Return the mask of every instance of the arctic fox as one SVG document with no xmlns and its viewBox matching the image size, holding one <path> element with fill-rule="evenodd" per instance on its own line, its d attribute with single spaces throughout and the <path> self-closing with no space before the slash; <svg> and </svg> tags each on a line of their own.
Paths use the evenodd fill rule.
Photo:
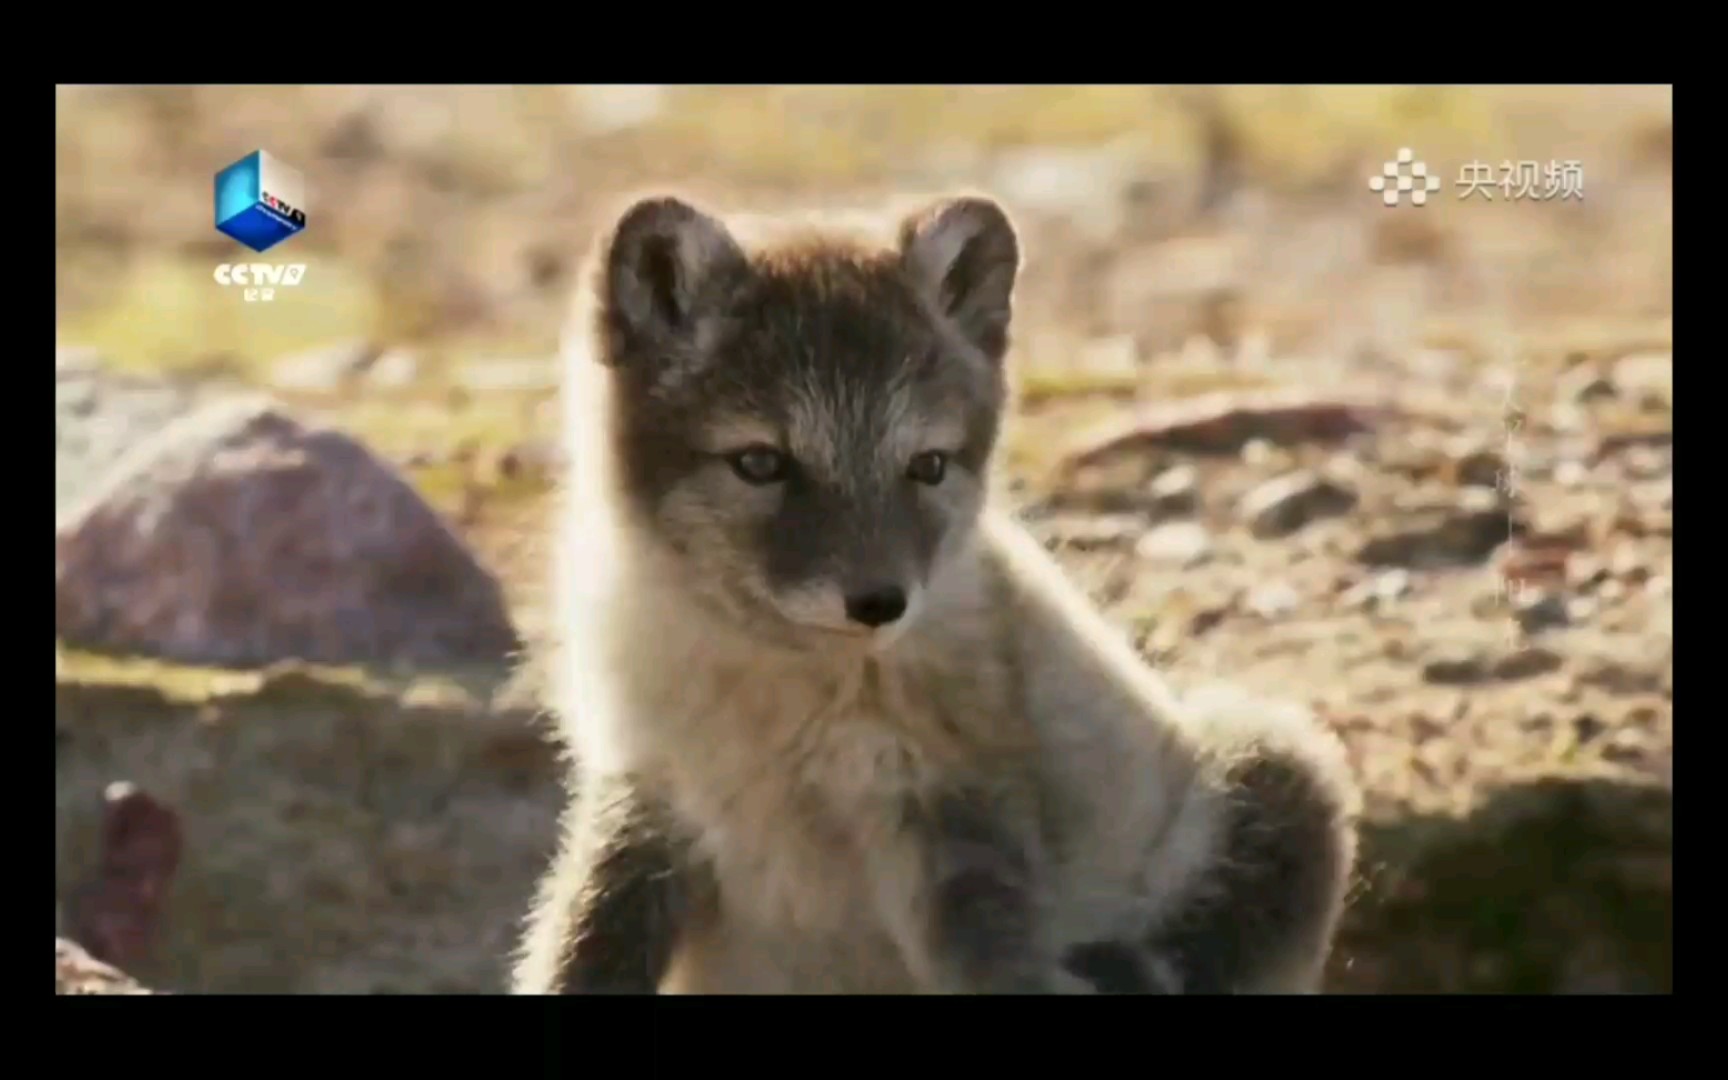
<svg viewBox="0 0 1728 1080">
<path fill-rule="evenodd" d="M 1021 243 L 1007 212 L 986 196 L 936 200 L 875 234 L 829 220 L 724 221 L 675 196 L 637 200 L 601 239 L 567 344 L 566 417 L 573 463 L 560 545 L 561 637 L 555 660 L 561 730 L 571 752 L 572 794 L 558 855 L 540 890 L 513 976 L 516 993 L 1315 993 L 1354 863 L 1357 792 L 1335 739 L 1302 713 L 1232 698 L 1180 702 L 1015 521 L 985 498 L 1008 395 L 1005 363 Z"/>
</svg>

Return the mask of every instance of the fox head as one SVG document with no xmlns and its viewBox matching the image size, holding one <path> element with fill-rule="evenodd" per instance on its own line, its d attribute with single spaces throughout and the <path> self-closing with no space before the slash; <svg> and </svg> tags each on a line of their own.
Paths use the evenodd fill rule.
<svg viewBox="0 0 1728 1080">
<path fill-rule="evenodd" d="M 677 197 L 648 198 L 632 204 L 602 240 L 591 283 L 596 351 L 611 385 L 608 438 L 619 492 L 644 541 L 656 546 L 692 593 L 746 632 L 796 647 L 819 647 L 847 638 L 885 646 L 916 621 L 933 582 L 966 543 L 980 513 L 1006 395 L 1004 365 L 1021 244 L 1007 213 L 989 198 L 962 195 L 927 205 L 872 242 L 815 225 L 764 243 Z"/>
</svg>

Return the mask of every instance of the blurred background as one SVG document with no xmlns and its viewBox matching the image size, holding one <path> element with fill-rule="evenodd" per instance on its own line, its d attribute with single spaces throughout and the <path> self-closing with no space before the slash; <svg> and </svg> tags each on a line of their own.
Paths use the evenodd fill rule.
<svg viewBox="0 0 1728 1080">
<path fill-rule="evenodd" d="M 580 258 L 624 193 L 673 187 L 720 210 L 870 205 L 890 196 L 984 188 L 1010 207 L 1026 237 L 1013 362 L 1020 404 L 1005 450 L 1007 498 L 1178 687 L 1224 678 L 1307 702 L 1343 737 L 1370 796 L 1364 865 L 1328 982 L 1334 992 L 1670 992 L 1671 982 L 1672 592 L 1672 89 L 1667 87 L 503 87 L 60 87 L 57 93 L 57 938 L 61 989 L 122 986 L 102 961 L 161 991 L 495 992 L 553 836 L 561 795 L 535 668 L 514 658 L 544 633 L 548 493 L 558 474 L 555 344 Z M 259 256 L 213 229 L 213 174 L 260 148 L 305 178 L 307 229 Z M 257 302 L 212 278 L 218 263 L 305 263 L 304 280 Z M 1440 183 L 1424 203 L 1389 206 L 1369 182 L 1405 151 Z"/>
</svg>

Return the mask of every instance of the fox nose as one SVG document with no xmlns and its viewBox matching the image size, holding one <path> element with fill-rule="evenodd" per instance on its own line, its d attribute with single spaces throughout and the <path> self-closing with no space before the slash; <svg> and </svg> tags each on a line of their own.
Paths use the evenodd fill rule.
<svg viewBox="0 0 1728 1080">
<path fill-rule="evenodd" d="M 851 620 L 873 628 L 894 622 L 904 614 L 907 604 L 906 593 L 898 587 L 888 586 L 850 595 L 846 598 L 846 613 Z"/>
</svg>

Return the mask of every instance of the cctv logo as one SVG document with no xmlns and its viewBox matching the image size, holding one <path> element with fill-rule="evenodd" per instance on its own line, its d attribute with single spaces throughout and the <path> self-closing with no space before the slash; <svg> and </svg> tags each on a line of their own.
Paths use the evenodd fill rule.
<svg viewBox="0 0 1728 1080">
<path fill-rule="evenodd" d="M 216 174 L 214 187 L 215 207 L 215 225 L 218 231 L 260 253 L 304 230 L 307 224 L 304 177 L 261 149 L 233 163 Z"/>
<path fill-rule="evenodd" d="M 304 277 L 306 264 L 224 264 L 216 266 L 213 277 L 220 286 L 245 288 L 245 300 L 249 302 L 268 302 L 274 300 L 274 286 L 290 287 L 298 285 Z"/>
</svg>

